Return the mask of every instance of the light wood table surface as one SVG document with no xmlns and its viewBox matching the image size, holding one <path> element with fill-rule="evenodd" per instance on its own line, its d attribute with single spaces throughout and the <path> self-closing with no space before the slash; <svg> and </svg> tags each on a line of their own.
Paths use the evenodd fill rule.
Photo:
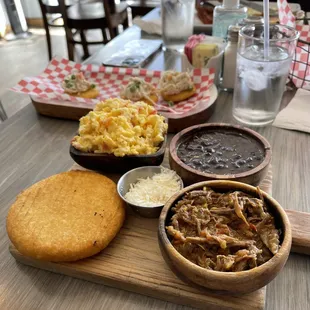
<svg viewBox="0 0 310 310">
<path fill-rule="evenodd" d="M 0 309 L 32 309 L 124 309 L 128 310 L 157 309 L 190 309 L 184 307 L 136 294 L 40 270 L 17 263 L 8 251 L 9 242 L 5 228 L 6 215 L 9 207 L 19 192 L 41 179 L 68 169 L 73 165 L 69 152 L 69 142 L 78 127 L 78 123 L 73 121 L 53 119 L 37 115 L 33 107 L 29 104 L 15 115 L 0 125 Z M 310 134 L 285 130 L 269 126 L 256 130 L 268 139 L 271 144 L 273 152 L 273 196 L 287 209 L 310 212 Z M 301 255 L 291 254 L 287 264 L 279 276 L 267 286 L 266 309 L 271 310 L 303 310 L 310 309 L 310 257 Z M 93 57 L 89 58 L 88 63 L 100 63 L 104 56 L 132 39 L 141 37 L 140 29 L 133 27 L 114 40 Z M 216 110 L 209 122 L 234 122 L 231 115 L 232 94 L 223 92 L 219 95 L 216 105 Z M 180 69 L 180 59 L 172 53 L 165 53 L 161 52 L 149 63 L 148 68 L 160 70 L 169 69 Z"/>
</svg>

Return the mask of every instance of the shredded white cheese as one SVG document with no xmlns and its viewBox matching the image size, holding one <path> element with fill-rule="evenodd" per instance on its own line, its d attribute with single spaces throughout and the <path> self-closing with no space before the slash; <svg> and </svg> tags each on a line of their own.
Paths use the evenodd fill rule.
<svg viewBox="0 0 310 310">
<path fill-rule="evenodd" d="M 163 205 L 167 202 L 170 197 L 180 190 L 181 184 L 179 178 L 175 172 L 171 170 L 162 167 L 161 172 L 151 177 L 138 179 L 136 183 L 130 185 L 130 190 L 126 193 L 125 198 L 127 201 L 135 205 L 148 207 L 152 207 L 156 206 Z"/>
</svg>

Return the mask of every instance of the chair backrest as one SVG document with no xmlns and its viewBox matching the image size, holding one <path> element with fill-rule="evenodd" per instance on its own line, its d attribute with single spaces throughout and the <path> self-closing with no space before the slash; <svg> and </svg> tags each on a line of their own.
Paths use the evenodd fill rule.
<svg viewBox="0 0 310 310">
<path fill-rule="evenodd" d="M 67 11 L 67 7 L 65 3 L 65 0 L 58 0 L 59 2 L 60 12 L 62 16 L 66 37 L 67 44 L 68 48 L 69 59 L 72 60 L 73 60 L 73 53 L 70 57 L 69 46 L 69 45 L 73 43 L 73 35 L 70 27 L 69 26 Z"/>
<path fill-rule="evenodd" d="M 51 14 L 57 14 L 61 13 L 59 4 L 55 5 L 46 4 L 46 2 L 42 0 L 38 0 L 39 2 L 40 7 L 42 12 L 42 15 Z"/>
<path fill-rule="evenodd" d="M 113 38 L 115 37 L 115 31 L 113 27 L 112 18 L 112 14 L 115 14 L 116 9 L 114 0 L 102 0 L 103 2 L 105 16 L 110 34 L 110 37 Z"/>
<path fill-rule="evenodd" d="M 104 14 L 105 14 L 106 24 L 108 27 L 110 34 L 111 38 L 115 37 L 115 32 L 113 26 L 112 17 L 114 13 L 115 15 L 116 10 L 115 1 L 113 0 L 101 0 L 103 4 Z M 58 0 L 59 2 L 60 12 L 62 15 L 66 32 L 71 28 L 73 28 L 67 14 L 67 8 L 64 0 Z M 83 4 L 84 3 L 80 4 L 83 5 Z"/>
<path fill-rule="evenodd" d="M 68 24 L 67 7 L 65 3 L 65 0 L 58 0 L 59 4 L 60 13 L 62 16 L 64 24 L 65 29 L 67 29 L 69 24 Z M 38 0 L 41 1 L 43 0 Z"/>
<path fill-rule="evenodd" d="M 0 102 L 0 120 L 2 121 L 6 121 L 4 120 L 8 119 L 7 115 L 1 102 L 1 99 Z"/>
<path fill-rule="evenodd" d="M 47 13 L 47 8 L 43 2 L 42 0 L 38 0 L 39 2 L 40 7 L 42 15 L 44 26 L 46 33 L 50 32 L 49 31 L 48 24 L 47 15 L 48 11 Z"/>
</svg>

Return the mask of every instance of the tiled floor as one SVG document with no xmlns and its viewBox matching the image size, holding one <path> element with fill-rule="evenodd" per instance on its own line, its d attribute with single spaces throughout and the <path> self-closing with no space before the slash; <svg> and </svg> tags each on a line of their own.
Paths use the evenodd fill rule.
<svg viewBox="0 0 310 310">
<path fill-rule="evenodd" d="M 42 29 L 30 29 L 33 35 L 27 39 L 8 42 L 0 41 L 0 100 L 8 117 L 12 116 L 15 113 L 30 102 L 29 96 L 15 93 L 8 90 L 13 86 L 24 77 L 37 75 L 42 72 L 48 63 L 48 59 L 47 46 L 45 36 L 45 31 Z M 57 55 L 67 57 L 67 52 L 64 29 L 58 28 L 51 29 L 52 38 L 53 55 Z M 82 51 L 78 46 L 76 49 L 76 61 L 80 60 L 82 55 Z M 93 53 L 103 45 L 90 46 L 90 53 Z M 97 37 L 97 33 L 90 33 L 91 37 Z"/>
</svg>

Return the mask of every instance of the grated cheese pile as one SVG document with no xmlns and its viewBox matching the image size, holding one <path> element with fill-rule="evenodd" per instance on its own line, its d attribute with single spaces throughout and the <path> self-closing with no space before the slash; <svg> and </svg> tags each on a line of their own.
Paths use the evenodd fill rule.
<svg viewBox="0 0 310 310">
<path fill-rule="evenodd" d="M 125 198 L 127 201 L 135 205 L 143 206 L 148 207 L 152 207 L 162 205 L 166 203 L 170 197 L 180 190 L 181 186 L 180 181 L 177 175 L 174 171 L 162 167 L 161 173 L 156 174 L 150 178 L 150 177 L 138 179 L 139 180 L 135 184 L 131 184 L 128 192 L 126 193 Z"/>
</svg>

